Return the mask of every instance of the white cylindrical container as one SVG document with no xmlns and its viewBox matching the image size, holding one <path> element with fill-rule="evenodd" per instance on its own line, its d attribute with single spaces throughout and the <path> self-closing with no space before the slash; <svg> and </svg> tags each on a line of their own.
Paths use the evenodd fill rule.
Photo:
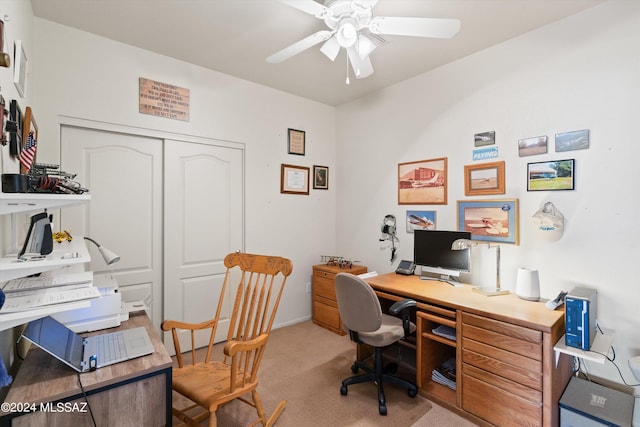
<svg viewBox="0 0 640 427">
<path fill-rule="evenodd" d="M 518 269 L 516 281 L 516 293 L 520 298 L 531 301 L 538 301 L 540 298 L 540 290 L 538 270 L 522 267 Z"/>
</svg>

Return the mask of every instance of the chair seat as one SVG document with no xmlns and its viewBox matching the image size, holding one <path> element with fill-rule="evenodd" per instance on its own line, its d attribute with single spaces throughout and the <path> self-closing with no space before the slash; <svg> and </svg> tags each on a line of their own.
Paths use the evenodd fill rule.
<svg viewBox="0 0 640 427">
<path fill-rule="evenodd" d="M 182 368 L 173 368 L 172 385 L 174 390 L 191 400 L 203 406 L 208 407 L 214 402 L 220 403 L 227 399 L 221 399 L 231 394 L 230 385 L 231 365 L 213 361 L 208 363 L 198 363 L 195 365 L 187 365 Z M 238 377 L 234 394 L 248 385 L 245 381 L 244 385 L 241 380 L 243 376 L 241 371 L 238 371 Z"/>
<path fill-rule="evenodd" d="M 376 347 L 384 347 L 393 344 L 404 337 L 404 330 L 402 321 L 403 320 L 397 317 L 385 314 L 382 314 L 382 324 L 378 330 L 371 332 L 358 332 L 358 338 L 364 343 Z M 410 332 L 412 333 L 416 330 L 416 326 L 414 323 L 410 323 Z"/>
</svg>

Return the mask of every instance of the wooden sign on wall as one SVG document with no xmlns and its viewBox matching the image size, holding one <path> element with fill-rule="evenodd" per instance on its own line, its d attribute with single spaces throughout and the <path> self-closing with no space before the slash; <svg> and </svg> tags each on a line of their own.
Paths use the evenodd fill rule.
<svg viewBox="0 0 640 427">
<path fill-rule="evenodd" d="M 190 90 L 176 86 L 143 78 L 139 78 L 139 112 L 143 114 L 147 114 L 170 119 L 186 121 L 190 121 Z"/>
</svg>

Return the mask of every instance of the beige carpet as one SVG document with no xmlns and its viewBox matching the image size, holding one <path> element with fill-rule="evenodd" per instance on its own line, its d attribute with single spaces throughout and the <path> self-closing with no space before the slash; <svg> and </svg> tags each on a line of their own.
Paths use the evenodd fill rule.
<svg viewBox="0 0 640 427">
<path fill-rule="evenodd" d="M 340 395 L 341 380 L 352 375 L 350 368 L 355 357 L 355 345 L 345 336 L 339 336 L 308 321 L 290 326 L 273 330 L 260 371 L 260 384 L 259 389 L 266 412 L 271 413 L 281 399 L 287 400 L 287 405 L 277 424 L 281 427 L 322 426 L 374 426 L 381 425 L 399 427 L 436 426 L 470 427 L 474 424 L 431 402 L 420 396 L 410 399 L 406 391 L 391 384 L 385 384 L 388 415 L 383 417 L 378 414 L 376 386 L 372 383 L 351 385 L 347 396 Z M 242 403 L 232 402 L 218 411 L 218 426 L 223 427 L 247 426 L 257 418 L 254 409 Z M 174 403 L 180 402 L 180 397 L 174 393 Z M 216 345 L 217 357 L 223 345 Z"/>
</svg>

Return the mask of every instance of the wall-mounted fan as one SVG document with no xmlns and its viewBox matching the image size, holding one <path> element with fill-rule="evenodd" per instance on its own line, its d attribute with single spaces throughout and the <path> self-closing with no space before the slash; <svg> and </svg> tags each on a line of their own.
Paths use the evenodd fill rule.
<svg viewBox="0 0 640 427">
<path fill-rule="evenodd" d="M 369 54 L 385 40 L 379 35 L 392 35 L 441 38 L 450 38 L 460 30 L 460 21 L 455 19 L 447 19 L 408 17 L 389 17 L 373 16 L 372 10 L 378 0 L 326 0 L 324 5 L 312 0 L 279 0 L 279 1 L 323 20 L 330 29 L 319 31 L 283 49 L 267 58 L 267 62 L 279 63 L 320 43 L 324 42 L 320 50 L 333 62 L 341 49 L 345 47 L 356 78 L 364 78 L 374 73 Z"/>
</svg>

